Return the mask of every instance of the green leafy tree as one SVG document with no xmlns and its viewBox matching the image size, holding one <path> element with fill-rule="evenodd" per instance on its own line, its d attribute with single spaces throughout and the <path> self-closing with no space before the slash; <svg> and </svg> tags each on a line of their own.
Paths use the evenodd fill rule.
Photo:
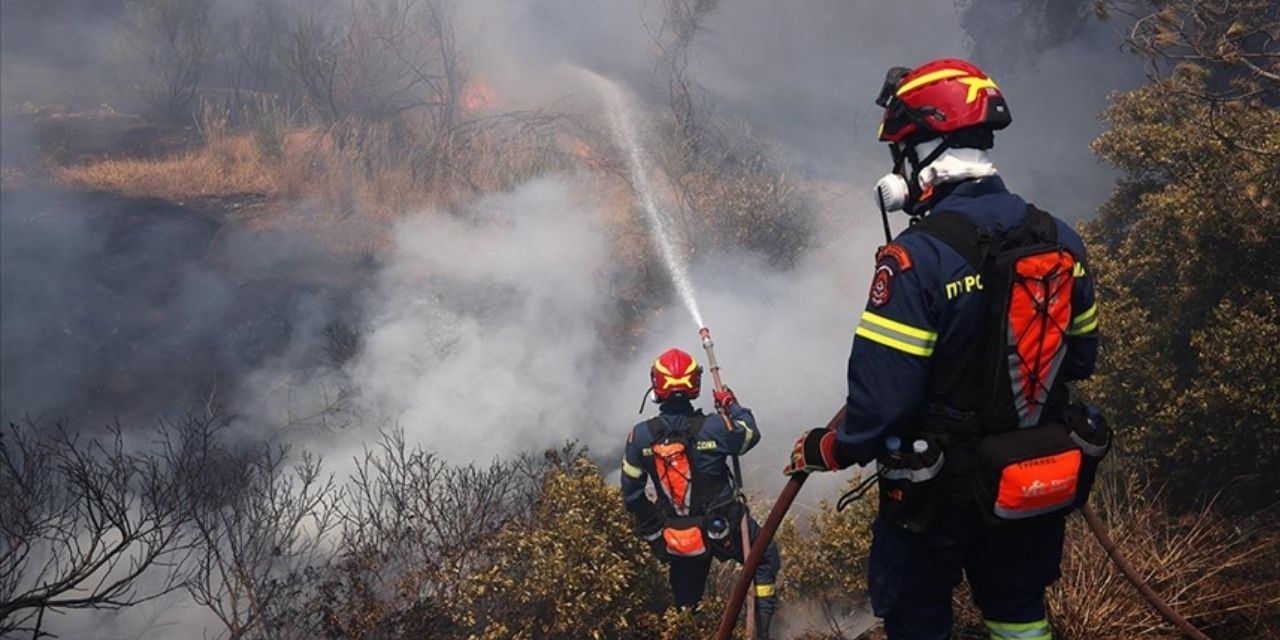
<svg viewBox="0 0 1280 640">
<path fill-rule="evenodd" d="M 1224 506 L 1254 508 L 1280 499 L 1280 360 L 1275 340 L 1280 336 L 1280 225 L 1275 224 L 1280 195 L 1280 6 L 1268 0 L 1233 2 L 1182 0 L 1171 2 L 1109 2 L 1103 8 L 1135 17 L 1128 45 L 1150 62 L 1151 82 L 1136 90 L 1116 95 L 1103 118 L 1113 126 L 1092 144 L 1097 153 L 1125 174 L 1095 220 L 1084 226 L 1103 307 L 1104 336 L 1099 372 L 1087 390 L 1112 413 L 1126 445 L 1160 478 L 1169 479 L 1174 499 L 1205 497 L 1226 487 Z"/>
<path fill-rule="evenodd" d="M 601 476 L 597 467 L 585 457 L 579 457 L 566 469 L 549 472 L 534 518 L 528 525 L 507 527 L 485 550 L 490 563 L 466 578 L 460 585 L 456 601 L 459 627 L 465 636 L 484 639 L 561 638 L 653 638 L 661 634 L 648 625 L 657 626 L 662 619 L 658 613 L 667 607 L 665 570 L 631 532 L 629 516 L 623 511 L 618 489 Z"/>
</svg>

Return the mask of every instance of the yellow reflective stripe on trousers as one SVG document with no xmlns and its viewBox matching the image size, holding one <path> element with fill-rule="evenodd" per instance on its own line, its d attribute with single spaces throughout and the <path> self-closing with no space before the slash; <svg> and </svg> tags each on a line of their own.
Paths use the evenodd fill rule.
<svg viewBox="0 0 1280 640">
<path fill-rule="evenodd" d="M 622 470 L 625 475 L 634 479 L 640 479 L 644 476 L 644 472 L 642 468 L 631 464 L 624 458 L 622 464 Z"/>
<path fill-rule="evenodd" d="M 1038 621 L 1023 623 L 1013 623 L 984 620 L 992 640 L 1051 640 L 1052 634 L 1046 618 Z"/>
<path fill-rule="evenodd" d="M 765 598 L 774 596 L 776 592 L 776 586 L 773 584 L 757 584 L 755 587 L 755 596 L 758 598 Z"/>
<path fill-rule="evenodd" d="M 1096 302 L 1082 313 L 1074 316 L 1068 329 L 1067 334 L 1072 336 L 1076 336 L 1088 333 L 1095 330 L 1098 326 L 1097 307 Z"/>
<path fill-rule="evenodd" d="M 932 355 L 937 338 L 937 333 L 915 327 L 883 317 L 870 311 L 864 311 L 859 325 L 854 334 L 882 345 L 913 355 L 928 357 Z"/>
</svg>

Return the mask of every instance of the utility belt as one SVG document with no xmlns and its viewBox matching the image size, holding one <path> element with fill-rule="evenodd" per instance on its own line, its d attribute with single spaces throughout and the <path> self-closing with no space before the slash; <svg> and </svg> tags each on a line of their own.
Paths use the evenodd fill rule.
<svg viewBox="0 0 1280 640">
<path fill-rule="evenodd" d="M 1086 504 L 1099 464 L 1109 451 L 1113 435 L 1102 416 L 1095 409 L 1072 403 L 1061 412 L 1061 417 L 1041 425 L 988 434 L 977 414 L 948 411 L 930 411 L 905 434 L 896 450 L 891 446 L 877 459 L 881 517 L 892 524 L 914 532 L 923 531 L 933 524 L 946 505 L 960 509 L 976 509 L 986 522 L 997 525 L 1077 508 Z"/>
<path fill-rule="evenodd" d="M 730 543 L 729 536 L 743 514 L 742 506 L 735 498 L 708 508 L 703 515 L 669 516 L 664 522 L 661 532 L 669 555 L 683 557 L 697 557 L 708 553 L 711 546 L 716 545 L 726 546 Z"/>
</svg>

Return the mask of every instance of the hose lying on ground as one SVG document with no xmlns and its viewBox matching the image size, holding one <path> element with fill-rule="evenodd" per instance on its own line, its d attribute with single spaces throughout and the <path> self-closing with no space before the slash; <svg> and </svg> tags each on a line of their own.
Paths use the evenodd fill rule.
<svg viewBox="0 0 1280 640">
<path fill-rule="evenodd" d="M 1179 629 L 1185 636 L 1194 640 L 1211 640 L 1207 636 L 1179 614 L 1151 588 L 1147 582 L 1137 573 L 1120 552 L 1100 520 L 1091 508 L 1085 505 L 1080 510 L 1088 526 L 1110 558 L 1145 599 L 1169 622 Z"/>
<path fill-rule="evenodd" d="M 792 476 L 777 498 L 743 565 L 742 573 L 736 583 L 728 601 L 713 640 L 728 640 L 731 634 L 756 567 L 807 477 L 804 473 Z M 1086 505 L 1080 509 L 1090 529 L 1110 558 L 1142 596 L 1166 620 L 1173 625 L 1185 636 L 1193 640 L 1210 640 L 1210 638 L 1179 614 L 1151 588 L 1149 584 L 1137 573 L 1120 551 L 1093 510 Z M 828 424 L 829 429 L 835 429 L 844 419 L 843 407 Z"/>
</svg>

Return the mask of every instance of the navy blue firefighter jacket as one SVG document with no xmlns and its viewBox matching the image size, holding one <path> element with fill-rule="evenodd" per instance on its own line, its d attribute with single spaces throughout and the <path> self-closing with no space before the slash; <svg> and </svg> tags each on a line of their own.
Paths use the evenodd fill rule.
<svg viewBox="0 0 1280 640">
<path fill-rule="evenodd" d="M 856 330 L 848 365 L 847 418 L 837 433 L 836 457 L 841 467 L 868 463 L 879 454 L 886 436 L 907 425 L 926 404 L 932 363 L 957 356 L 962 345 L 977 336 L 989 307 L 976 272 L 957 251 L 929 233 L 902 233 L 878 257 L 870 295 Z M 1097 309 L 1083 241 L 1073 229 L 1056 219 L 1059 240 L 1077 260 L 1071 303 L 1072 320 L 1067 332 L 1067 352 L 1060 373 L 1064 381 L 1081 380 L 1093 374 L 1097 353 Z M 1018 228 L 1026 219 L 1026 201 L 1007 190 L 1002 180 L 995 176 L 952 184 L 931 209 L 930 215 L 960 215 L 997 233 Z"/>
<path fill-rule="evenodd" d="M 694 439 L 694 450 L 691 454 L 691 463 L 697 466 L 700 478 L 707 486 L 699 490 L 705 492 L 707 507 L 723 505 L 732 501 L 734 492 L 727 461 L 730 456 L 746 454 L 760 441 L 758 427 L 750 409 L 731 402 L 728 412 L 734 428 L 729 429 L 718 414 L 707 415 Z M 660 481 L 652 450 L 653 441 L 647 420 L 635 425 L 628 436 L 620 477 L 623 499 L 626 507 L 636 518 L 638 525 L 643 527 L 646 522 L 656 523 L 660 518 L 645 494 L 646 483 L 652 480 L 657 487 Z M 702 415 L 688 401 L 673 400 L 662 404 L 658 418 L 672 432 L 683 432 L 691 421 Z M 663 516 L 675 515 L 675 509 L 660 489 L 658 493 L 658 509 Z"/>
</svg>

